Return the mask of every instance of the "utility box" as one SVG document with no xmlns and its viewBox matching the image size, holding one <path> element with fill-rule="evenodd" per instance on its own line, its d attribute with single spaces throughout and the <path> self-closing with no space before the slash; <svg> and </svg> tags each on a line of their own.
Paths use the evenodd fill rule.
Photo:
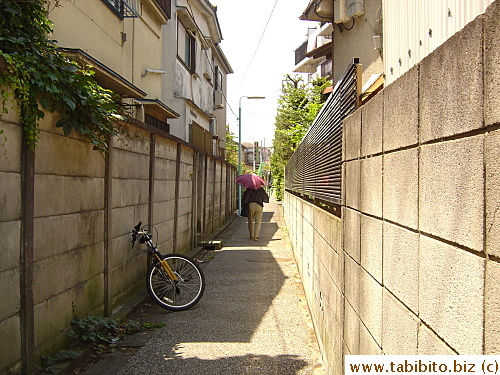
<svg viewBox="0 0 500 375">
<path fill-rule="evenodd" d="M 350 18 L 347 16 L 346 7 L 347 3 L 345 2 L 349 0 L 337 0 L 333 1 L 334 12 L 334 16 L 333 17 L 334 23 L 343 23 L 348 22 Z"/>
<path fill-rule="evenodd" d="M 362 0 L 346 0 L 346 13 L 348 18 L 357 17 L 361 16 L 364 12 L 364 1 Z"/>
</svg>

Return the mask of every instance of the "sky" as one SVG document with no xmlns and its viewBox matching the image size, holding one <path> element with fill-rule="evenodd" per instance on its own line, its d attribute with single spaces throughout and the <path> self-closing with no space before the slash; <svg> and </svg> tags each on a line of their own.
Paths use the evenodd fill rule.
<svg viewBox="0 0 500 375">
<path fill-rule="evenodd" d="M 211 0 L 212 5 L 217 6 L 217 13 L 224 41 L 219 44 L 235 73 L 227 75 L 227 121 L 232 131 L 238 139 L 238 113 L 240 98 L 244 96 L 265 96 L 262 100 L 241 99 L 242 143 L 258 141 L 260 145 L 271 146 L 274 135 L 274 125 L 276 114 L 277 102 L 285 74 L 289 73 L 293 74 L 294 62 L 294 51 L 306 40 L 307 28 L 316 26 L 315 22 L 298 20 L 300 16 L 307 6 L 310 0 L 258 0 L 250 1 L 236 0 Z"/>
</svg>

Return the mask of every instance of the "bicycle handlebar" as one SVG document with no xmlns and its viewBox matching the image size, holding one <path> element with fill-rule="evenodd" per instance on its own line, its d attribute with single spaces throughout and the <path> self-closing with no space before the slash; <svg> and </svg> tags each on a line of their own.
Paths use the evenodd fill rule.
<svg viewBox="0 0 500 375">
<path fill-rule="evenodd" d="M 138 221 L 140 222 L 133 228 L 132 233 L 132 248 L 134 248 L 136 240 L 137 240 L 137 235 L 140 229 L 141 229 L 142 221 Z"/>
</svg>

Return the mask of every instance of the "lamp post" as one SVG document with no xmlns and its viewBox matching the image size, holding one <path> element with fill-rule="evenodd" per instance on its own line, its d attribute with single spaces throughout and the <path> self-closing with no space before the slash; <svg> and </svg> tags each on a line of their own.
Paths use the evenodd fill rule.
<svg viewBox="0 0 500 375">
<path fill-rule="evenodd" d="M 241 135 L 242 131 L 241 120 L 241 102 L 243 98 L 252 99 L 265 99 L 265 97 L 259 96 L 241 96 L 239 100 L 239 107 L 238 122 L 239 126 L 238 149 L 238 175 L 241 175 L 242 152 Z M 241 187 L 242 186 L 238 185 L 238 216 L 241 216 Z"/>
</svg>

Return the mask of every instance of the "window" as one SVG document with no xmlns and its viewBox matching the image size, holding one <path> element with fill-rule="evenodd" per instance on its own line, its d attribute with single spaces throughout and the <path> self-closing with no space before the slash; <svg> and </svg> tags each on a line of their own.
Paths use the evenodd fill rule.
<svg viewBox="0 0 500 375">
<path fill-rule="evenodd" d="M 215 66 L 215 90 L 219 90 L 222 91 L 223 83 L 223 76 L 222 72 L 218 66 Z"/>
<path fill-rule="evenodd" d="M 181 60 L 191 73 L 195 73 L 195 38 L 191 32 L 189 31 L 179 22 L 178 25 L 178 37 L 177 54 L 180 60 Z"/>
<path fill-rule="evenodd" d="M 138 3 L 137 0 L 102 0 L 118 17 L 122 18 L 136 18 L 140 16 L 137 11 L 138 7 Z"/>
<path fill-rule="evenodd" d="M 156 0 L 156 1 L 160 7 L 165 13 L 170 20 L 171 16 L 171 0 Z"/>
<path fill-rule="evenodd" d="M 146 112 L 144 122 L 147 124 L 164 131 L 168 133 L 170 133 L 170 125 L 166 122 L 159 119 L 147 113 Z"/>
</svg>

